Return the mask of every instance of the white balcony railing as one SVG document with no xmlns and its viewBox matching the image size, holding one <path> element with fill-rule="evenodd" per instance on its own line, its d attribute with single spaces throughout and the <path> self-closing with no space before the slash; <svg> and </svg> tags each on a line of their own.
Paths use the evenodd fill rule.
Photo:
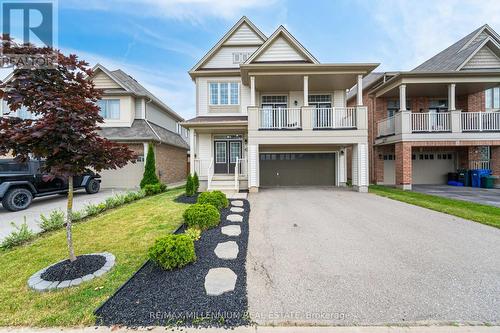
<svg viewBox="0 0 500 333">
<path fill-rule="evenodd" d="M 314 129 L 333 129 L 352 128 L 356 128 L 356 107 L 335 107 L 333 108 L 317 108 L 312 110 L 312 123 Z"/>
<path fill-rule="evenodd" d="M 442 112 L 436 113 L 427 112 L 423 113 L 411 113 L 411 132 L 447 132 L 451 130 L 450 112 Z"/>
<path fill-rule="evenodd" d="M 490 169 L 491 167 L 491 165 L 490 160 L 471 160 L 469 163 L 469 169 Z"/>
<path fill-rule="evenodd" d="M 378 120 L 377 127 L 377 133 L 378 137 L 387 136 L 395 134 L 395 120 L 394 116 L 392 116 L 379 121 Z"/>
<path fill-rule="evenodd" d="M 235 186 L 235 191 L 238 192 L 239 190 L 239 178 L 246 175 L 246 159 L 242 159 L 238 158 L 236 159 L 235 170 L 235 175 L 234 173 L 235 180 L 234 178 Z"/>
<path fill-rule="evenodd" d="M 195 159 L 194 162 L 194 170 L 200 178 L 201 177 L 207 177 L 208 175 L 209 166 L 211 162 L 211 159 Z"/>
<path fill-rule="evenodd" d="M 462 112 L 461 117 L 462 127 L 462 131 L 500 131 L 500 112 Z"/>
<path fill-rule="evenodd" d="M 301 108 L 260 108 L 259 111 L 259 129 L 266 129 L 273 130 L 300 129 L 301 127 Z"/>
</svg>

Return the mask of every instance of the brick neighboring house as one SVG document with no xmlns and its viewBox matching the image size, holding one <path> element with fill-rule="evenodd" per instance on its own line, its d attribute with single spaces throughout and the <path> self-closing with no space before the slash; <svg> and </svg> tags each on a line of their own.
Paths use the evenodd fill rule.
<svg viewBox="0 0 500 333">
<path fill-rule="evenodd" d="M 446 184 L 448 172 L 453 172 L 460 168 L 491 168 L 494 174 L 500 177 L 500 37 L 489 25 L 484 25 L 441 52 L 410 71 L 378 73 L 371 73 L 363 79 L 363 103 L 368 109 L 368 132 L 370 171 L 369 175 L 371 183 L 393 185 L 410 190 L 413 184 Z M 348 105 L 356 105 L 356 86 L 348 94 Z"/>
</svg>

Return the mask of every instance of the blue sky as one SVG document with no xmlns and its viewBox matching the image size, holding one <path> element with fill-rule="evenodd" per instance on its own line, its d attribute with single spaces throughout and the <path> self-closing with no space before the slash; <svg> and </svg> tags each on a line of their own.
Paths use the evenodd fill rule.
<svg viewBox="0 0 500 333">
<path fill-rule="evenodd" d="M 409 70 L 486 22 L 500 33 L 500 0 L 467 1 L 453 0 L 426 1 L 403 0 L 303 1 L 263 0 L 59 0 L 59 47 L 66 53 L 75 53 L 92 64 L 99 62 L 111 69 L 121 68 L 135 78 L 180 114 L 187 118 L 195 116 L 195 100 L 194 85 L 187 72 L 220 38 L 241 16 L 246 15 L 268 36 L 282 23 L 306 48 L 322 62 L 381 62 L 380 70 Z"/>
</svg>

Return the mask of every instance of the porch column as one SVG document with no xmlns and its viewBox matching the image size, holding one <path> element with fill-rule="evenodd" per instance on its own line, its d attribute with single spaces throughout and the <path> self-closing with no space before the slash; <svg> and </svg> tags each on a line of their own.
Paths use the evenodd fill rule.
<svg viewBox="0 0 500 333">
<path fill-rule="evenodd" d="M 357 106 L 362 106 L 363 104 L 363 85 L 362 81 L 363 77 L 362 75 L 358 75 L 357 80 Z"/>
<path fill-rule="evenodd" d="M 248 144 L 248 172 L 249 192 L 258 192 L 259 184 L 259 144 Z"/>
<path fill-rule="evenodd" d="M 195 131 L 192 127 L 189 131 L 190 141 L 190 174 L 193 175 L 195 171 Z"/>
<path fill-rule="evenodd" d="M 403 142 L 395 143 L 395 152 L 396 180 L 396 186 L 404 190 L 411 190 L 412 186 L 412 148 L 411 144 Z"/>
<path fill-rule="evenodd" d="M 347 153 L 345 148 L 343 148 L 337 153 L 338 159 L 338 173 L 336 185 L 339 186 L 344 187 L 346 186 L 347 176 L 347 160 L 346 155 Z"/>
<path fill-rule="evenodd" d="M 303 106 L 309 106 L 308 103 L 308 76 L 304 76 L 303 79 L 303 83 L 304 99 Z"/>
<path fill-rule="evenodd" d="M 359 192 L 368 192 L 368 166 L 369 162 L 368 155 L 368 147 L 367 143 L 360 143 L 353 145 L 352 153 L 352 181 L 354 189 Z"/>
<path fill-rule="evenodd" d="M 403 84 L 399 86 L 400 107 L 400 111 L 406 111 L 407 108 L 406 103 L 406 85 Z"/>
<path fill-rule="evenodd" d="M 453 83 L 448 85 L 448 107 L 449 111 L 452 111 L 456 109 L 456 96 L 455 92 L 456 84 Z"/>
<path fill-rule="evenodd" d="M 256 107 L 255 94 L 255 78 L 256 77 L 252 76 L 250 78 L 250 106 L 254 107 L 255 105 Z"/>
</svg>

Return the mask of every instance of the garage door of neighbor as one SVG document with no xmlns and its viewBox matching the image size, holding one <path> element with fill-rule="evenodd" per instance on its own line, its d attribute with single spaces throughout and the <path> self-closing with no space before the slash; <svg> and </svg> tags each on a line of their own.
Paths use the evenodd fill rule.
<svg viewBox="0 0 500 333">
<path fill-rule="evenodd" d="M 144 170 L 144 162 L 137 162 L 135 163 L 130 163 L 122 168 L 114 170 L 104 170 L 99 173 L 101 176 L 101 188 L 125 188 L 130 189 L 138 187 L 143 176 Z"/>
<path fill-rule="evenodd" d="M 447 180 L 447 174 L 450 172 L 456 172 L 456 158 L 454 153 L 448 152 L 417 152 L 412 155 L 413 164 L 412 167 L 412 172 L 413 184 L 446 184 Z"/>
<path fill-rule="evenodd" d="M 335 186 L 335 153 L 262 153 L 260 156 L 260 187 L 295 186 Z"/>
</svg>

